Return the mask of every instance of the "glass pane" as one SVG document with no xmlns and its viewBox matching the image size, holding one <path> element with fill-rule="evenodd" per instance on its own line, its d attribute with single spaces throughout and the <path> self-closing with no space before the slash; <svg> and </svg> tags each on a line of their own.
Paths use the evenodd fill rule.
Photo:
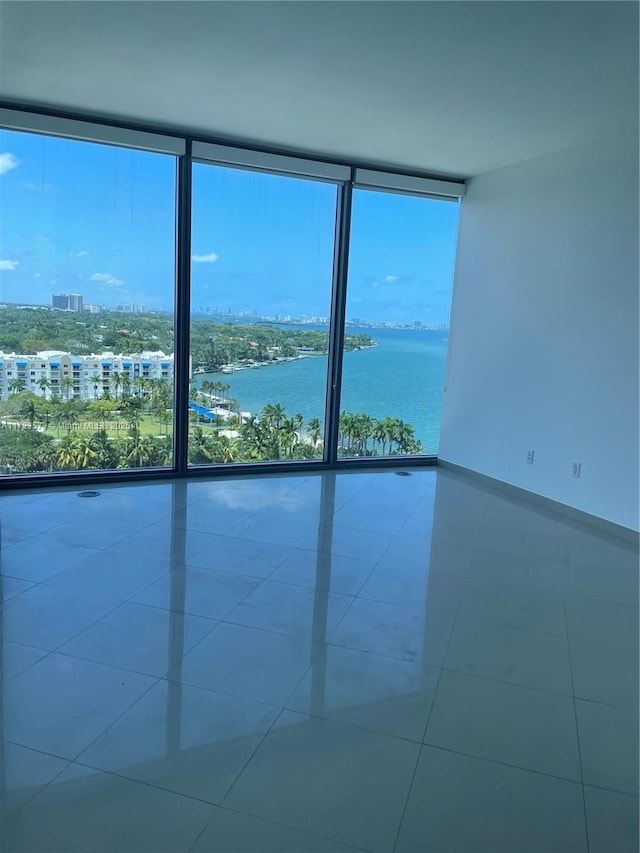
<svg viewBox="0 0 640 853">
<path fill-rule="evenodd" d="M 0 464 L 0 474 L 160 467 L 172 465 L 175 242 L 176 159 L 172 156 L 20 132 L 0 131 Z"/>
<path fill-rule="evenodd" d="M 459 205 L 455 202 L 357 189 L 353 197 L 346 318 L 346 335 L 369 335 L 372 341 L 357 351 L 344 352 L 338 455 L 344 457 L 438 454 L 440 422 Z"/>
<path fill-rule="evenodd" d="M 327 368 L 328 328 L 331 295 L 337 188 L 332 184 L 197 163 L 193 168 L 191 345 L 192 378 L 190 399 L 189 460 L 191 465 L 258 462 L 322 458 Z"/>
</svg>

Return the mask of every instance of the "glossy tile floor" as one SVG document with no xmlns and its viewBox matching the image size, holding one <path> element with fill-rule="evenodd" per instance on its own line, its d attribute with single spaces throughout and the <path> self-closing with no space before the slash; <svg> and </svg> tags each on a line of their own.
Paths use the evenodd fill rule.
<svg viewBox="0 0 640 853">
<path fill-rule="evenodd" d="M 424 853 L 558 853 L 638 850 L 638 554 L 626 544 L 493 494 L 444 469 L 413 470 L 410 476 L 371 472 L 102 487 L 100 497 L 81 499 L 74 490 L 6 494 L 0 498 L 1 558 L 0 850 L 11 851 L 285 853 L 389 851 Z"/>
</svg>

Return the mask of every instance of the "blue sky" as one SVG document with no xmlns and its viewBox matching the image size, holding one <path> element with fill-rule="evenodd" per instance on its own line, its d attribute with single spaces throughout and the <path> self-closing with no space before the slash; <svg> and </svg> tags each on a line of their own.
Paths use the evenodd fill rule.
<svg viewBox="0 0 640 853">
<path fill-rule="evenodd" d="M 0 130 L 0 301 L 50 305 L 53 292 L 81 292 L 86 302 L 115 306 L 124 303 L 144 303 L 152 308 L 171 309 L 173 302 L 175 234 L 175 160 L 172 156 Z M 192 303 L 194 310 L 256 311 L 258 315 L 327 316 L 329 309 L 336 197 L 335 185 L 198 164 L 194 166 L 192 232 Z M 355 190 L 353 211 L 347 316 L 377 321 L 442 323 L 448 320 L 458 209 L 455 203 Z"/>
</svg>

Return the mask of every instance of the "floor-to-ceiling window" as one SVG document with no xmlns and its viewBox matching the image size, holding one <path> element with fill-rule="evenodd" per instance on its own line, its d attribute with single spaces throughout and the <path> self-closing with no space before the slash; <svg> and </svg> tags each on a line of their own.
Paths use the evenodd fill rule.
<svg viewBox="0 0 640 853">
<path fill-rule="evenodd" d="M 461 184 L 393 174 L 75 120 L 2 110 L 0 136 L 0 476 L 151 469 L 193 470 L 212 466 L 350 462 L 377 457 L 437 456 L 453 266 Z"/>
<path fill-rule="evenodd" d="M 176 155 L 46 134 L 0 129 L 0 475 L 166 467 L 173 465 L 173 402 L 176 215 Z"/>
<path fill-rule="evenodd" d="M 356 187 L 353 192 L 346 314 L 346 335 L 363 337 L 362 352 L 344 351 L 338 446 L 338 456 L 344 458 L 399 455 L 437 455 L 438 449 L 452 283 L 459 205 L 447 200 Z"/>
<path fill-rule="evenodd" d="M 323 455 L 328 354 L 338 185 L 334 182 L 207 163 L 193 164 L 192 202 L 190 351 L 192 376 L 189 409 L 189 464 L 250 463 L 321 459 Z"/>
</svg>

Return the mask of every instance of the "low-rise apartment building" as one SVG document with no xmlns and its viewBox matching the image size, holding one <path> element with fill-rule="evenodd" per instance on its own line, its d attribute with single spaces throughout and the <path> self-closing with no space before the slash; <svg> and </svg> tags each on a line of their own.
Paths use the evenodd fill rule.
<svg viewBox="0 0 640 853">
<path fill-rule="evenodd" d="M 30 355 L 0 352 L 0 401 L 5 401 L 13 394 L 23 390 L 28 390 L 42 397 L 90 401 L 101 398 L 106 393 L 113 397 L 121 396 L 123 392 L 147 396 L 150 391 L 149 380 L 160 380 L 173 381 L 173 354 L 167 355 L 161 351 L 147 351 L 137 354 L 119 355 L 109 352 L 79 356 L 60 351 L 49 350 Z"/>
</svg>

